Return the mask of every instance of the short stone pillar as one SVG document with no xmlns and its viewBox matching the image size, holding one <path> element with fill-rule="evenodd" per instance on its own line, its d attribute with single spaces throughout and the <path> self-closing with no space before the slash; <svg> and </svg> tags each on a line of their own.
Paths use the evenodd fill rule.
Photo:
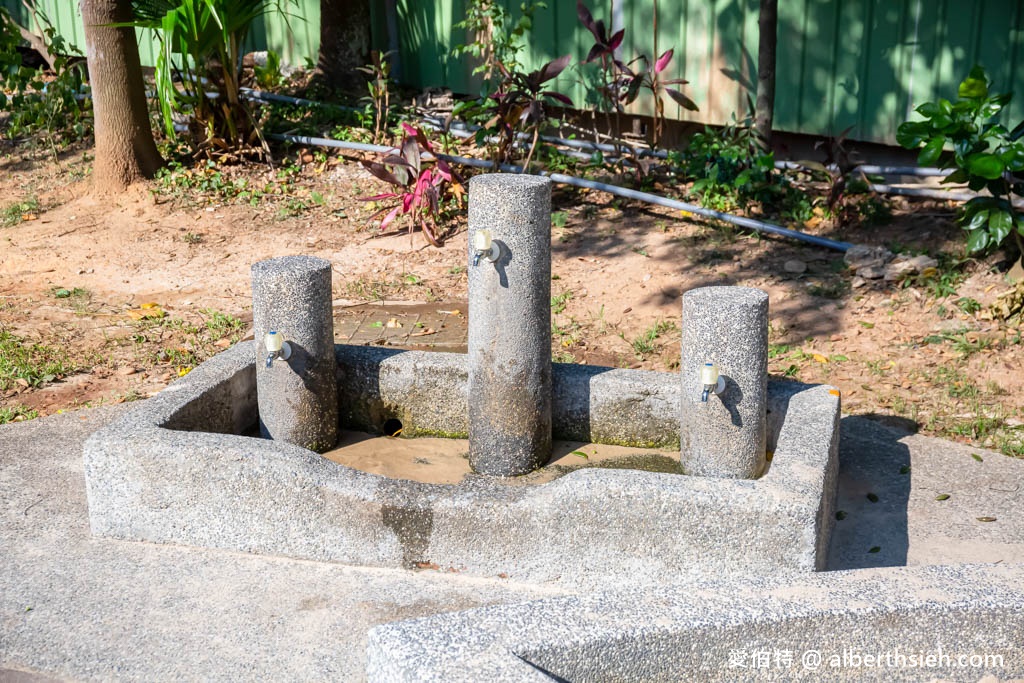
<svg viewBox="0 0 1024 683">
<path fill-rule="evenodd" d="M 469 461 L 474 473 L 497 476 L 514 476 L 529 473 L 546 462 L 551 455 L 551 261 L 550 222 L 551 180 L 531 175 L 487 174 L 474 177 L 469 183 L 468 350 Z"/>
<path fill-rule="evenodd" d="M 308 256 L 289 256 L 262 261 L 252 265 L 253 315 L 256 350 L 255 355 L 260 432 L 263 437 L 286 442 L 319 452 L 327 451 L 336 444 L 338 433 L 338 398 L 332 310 L 332 274 L 330 261 Z M 286 352 L 268 362 L 267 333 L 276 331 L 287 345 Z"/>
<path fill-rule="evenodd" d="M 766 417 L 769 295 L 759 289 L 730 286 L 712 286 L 687 291 L 682 298 L 681 385 L 681 464 L 683 473 L 698 476 L 753 479 L 761 475 L 766 464 Z M 703 392 L 702 367 L 709 363 L 716 365 L 721 380 L 721 394 L 711 389 L 706 401 L 701 400 Z"/>
</svg>

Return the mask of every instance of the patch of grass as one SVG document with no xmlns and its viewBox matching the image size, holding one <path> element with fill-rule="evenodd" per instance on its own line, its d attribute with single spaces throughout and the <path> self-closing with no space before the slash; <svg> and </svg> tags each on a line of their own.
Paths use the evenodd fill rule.
<svg viewBox="0 0 1024 683">
<path fill-rule="evenodd" d="M 565 311 L 567 304 L 567 302 L 573 298 L 573 294 L 571 290 L 566 290 L 559 294 L 551 297 L 551 303 L 552 313 L 559 314 Z"/>
<path fill-rule="evenodd" d="M 564 228 L 566 225 L 568 220 L 568 216 L 567 212 L 563 211 L 551 213 L 551 221 L 553 226 L 557 228 Z"/>
<path fill-rule="evenodd" d="M 11 227 L 19 224 L 29 215 L 38 213 L 40 209 L 40 203 L 36 197 L 32 197 L 26 200 L 9 204 L 0 211 L 0 224 L 4 227 Z"/>
<path fill-rule="evenodd" d="M 992 339 L 978 335 L 973 335 L 967 331 L 949 334 L 930 335 L 924 338 L 924 342 L 929 344 L 940 343 L 950 343 L 953 349 L 964 358 L 969 357 L 992 346 Z"/>
<path fill-rule="evenodd" d="M 237 341 L 244 329 L 244 324 L 236 317 L 218 311 L 209 307 L 200 311 L 206 317 L 205 326 L 214 339 L 230 338 L 233 343 Z"/>
<path fill-rule="evenodd" d="M 204 240 L 203 234 L 195 233 L 189 231 L 184 233 L 181 240 L 187 244 L 194 245 L 201 244 Z"/>
<path fill-rule="evenodd" d="M 973 315 L 981 310 L 981 304 L 976 299 L 969 297 L 961 297 L 954 302 L 957 307 L 964 313 L 969 315 Z"/>
<path fill-rule="evenodd" d="M 659 321 L 631 342 L 634 351 L 640 359 L 656 350 L 656 340 L 666 333 L 677 330 L 678 329 L 675 323 L 668 321 Z"/>
<path fill-rule="evenodd" d="M 5 390 L 19 381 L 31 387 L 37 387 L 69 374 L 77 369 L 70 360 L 65 352 L 42 344 L 30 343 L 0 329 L 0 390 Z"/>
<path fill-rule="evenodd" d="M 39 415 L 37 411 L 21 405 L 15 405 L 8 407 L 0 407 L 0 425 L 10 423 L 30 420 L 35 418 Z"/>
<path fill-rule="evenodd" d="M 967 277 L 967 273 L 963 270 L 968 260 L 958 259 L 948 254 L 940 253 L 936 257 L 940 265 L 935 269 L 928 269 L 923 273 L 903 279 L 903 287 L 915 286 L 925 289 L 931 298 L 938 300 L 955 296 L 959 287 Z"/>
<path fill-rule="evenodd" d="M 62 287 L 54 287 L 49 290 L 50 296 L 62 300 L 66 300 L 74 309 L 78 313 L 85 313 L 92 296 L 88 289 L 77 287 L 70 289 Z"/>
</svg>

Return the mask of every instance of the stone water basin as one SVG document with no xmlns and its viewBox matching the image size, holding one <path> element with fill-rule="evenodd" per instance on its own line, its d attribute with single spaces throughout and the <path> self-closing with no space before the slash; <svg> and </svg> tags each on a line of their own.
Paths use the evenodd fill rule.
<svg viewBox="0 0 1024 683">
<path fill-rule="evenodd" d="M 258 422 L 254 342 L 243 342 L 213 358 L 91 437 L 83 448 L 91 525 L 94 535 L 119 539 L 182 544 L 366 566 L 425 567 L 532 582 L 546 581 L 660 583 L 674 576 L 823 570 L 833 522 L 840 400 L 833 388 L 769 380 L 768 447 L 773 456 L 769 470 L 757 480 L 714 479 L 667 472 L 584 467 L 537 485 L 509 485 L 510 481 L 469 475 L 456 484 L 427 483 L 360 471 L 296 446 L 247 436 Z M 341 428 L 374 432 L 400 423 L 403 437 L 464 438 L 468 429 L 467 365 L 465 355 L 336 345 Z M 673 451 L 678 448 L 680 391 L 678 374 L 553 364 L 553 436 L 558 440 Z"/>
</svg>

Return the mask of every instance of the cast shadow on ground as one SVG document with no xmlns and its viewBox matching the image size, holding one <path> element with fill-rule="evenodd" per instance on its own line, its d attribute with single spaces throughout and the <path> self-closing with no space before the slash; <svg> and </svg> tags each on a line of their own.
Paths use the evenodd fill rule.
<svg viewBox="0 0 1024 683">
<path fill-rule="evenodd" d="M 910 469 L 911 465 L 910 450 L 901 441 L 907 434 L 864 417 L 848 416 L 841 419 L 840 434 L 838 489 L 836 505 L 837 515 L 829 553 L 828 570 L 836 570 L 875 567 L 906 566 L 909 544 L 907 508 L 911 486 Z"/>
</svg>

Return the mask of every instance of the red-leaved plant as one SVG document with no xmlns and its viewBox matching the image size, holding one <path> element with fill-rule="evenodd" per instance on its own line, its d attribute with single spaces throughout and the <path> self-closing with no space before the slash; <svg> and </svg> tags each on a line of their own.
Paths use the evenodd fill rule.
<svg viewBox="0 0 1024 683">
<path fill-rule="evenodd" d="M 688 84 L 686 79 L 672 79 L 662 80 L 661 75 L 668 66 L 674 53 L 672 48 L 661 54 L 652 64 L 646 55 L 642 54 L 626 65 L 616 59 L 615 64 L 618 70 L 619 100 L 623 105 L 628 105 L 635 101 L 641 88 L 647 88 L 653 96 L 655 107 L 655 124 L 653 134 L 653 145 L 657 146 L 664 128 L 665 117 L 663 95 L 668 95 L 671 99 L 684 108 L 691 111 L 698 111 L 698 107 L 694 101 L 675 88 L 670 86 Z M 644 66 L 634 72 L 630 67 L 640 62 Z"/>
<path fill-rule="evenodd" d="M 443 240 L 443 234 L 437 223 L 445 204 L 453 199 L 460 205 L 465 192 L 461 181 L 446 161 L 437 157 L 423 131 L 403 123 L 404 136 L 400 147 L 385 153 L 379 161 L 362 161 L 363 166 L 374 176 L 396 187 L 398 191 L 382 193 L 371 197 L 359 198 L 364 201 L 377 201 L 398 200 L 395 204 L 385 206 L 370 217 L 371 221 L 383 216 L 379 228 L 384 231 L 396 218 L 408 216 L 410 235 L 418 226 L 427 241 L 434 246 L 440 246 Z M 423 158 L 427 154 L 434 158 Z"/>
</svg>

